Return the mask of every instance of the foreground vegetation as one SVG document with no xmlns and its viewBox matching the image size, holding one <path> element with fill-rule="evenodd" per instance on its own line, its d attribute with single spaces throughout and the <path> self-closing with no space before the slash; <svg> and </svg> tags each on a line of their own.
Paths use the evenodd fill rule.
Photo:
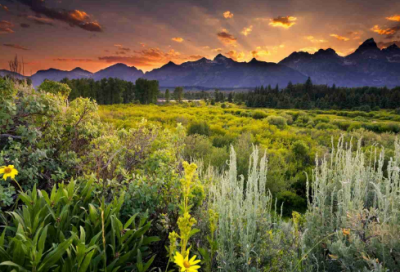
<svg viewBox="0 0 400 272">
<path fill-rule="evenodd" d="M 1 211 L 0 261 L 1 271 L 320 271 L 399 271 L 400 253 L 400 143 L 396 138 L 398 119 L 395 111 L 318 111 L 251 109 L 229 103 L 208 104 L 201 102 L 161 105 L 115 105 L 98 107 L 96 103 L 87 98 L 68 99 L 71 90 L 66 85 L 48 82 L 35 90 L 26 85 L 0 79 L 0 175 L 1 179 L 0 194 Z"/>
</svg>

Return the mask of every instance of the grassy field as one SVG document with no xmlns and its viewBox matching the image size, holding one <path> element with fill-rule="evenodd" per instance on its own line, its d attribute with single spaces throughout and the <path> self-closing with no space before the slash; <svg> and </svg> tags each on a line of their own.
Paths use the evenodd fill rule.
<svg viewBox="0 0 400 272">
<path fill-rule="evenodd" d="M 238 154 L 239 166 L 238 172 L 246 177 L 248 169 L 248 158 L 254 145 L 268 152 L 269 166 L 269 182 L 267 187 L 279 200 L 279 204 L 285 202 L 285 214 L 290 215 L 293 210 L 304 212 L 306 207 L 306 173 L 311 177 L 316 157 L 323 158 L 338 141 L 342 135 L 347 142 L 352 142 L 355 149 L 359 140 L 364 151 L 374 146 L 386 148 L 386 160 L 393 155 L 393 148 L 396 135 L 400 130 L 400 116 L 392 112 L 383 110 L 372 112 L 351 111 L 289 110 L 263 109 L 250 109 L 245 107 L 227 103 L 214 105 L 207 105 L 203 102 L 192 102 L 192 103 L 153 105 L 122 105 L 100 106 L 100 115 L 102 120 L 112 124 L 119 128 L 136 128 L 144 118 L 148 123 L 153 123 L 174 131 L 178 123 L 184 126 L 188 135 L 185 139 L 185 145 L 184 158 L 189 161 L 201 161 L 206 167 L 210 165 L 222 171 L 226 170 L 231 144 Z"/>
</svg>

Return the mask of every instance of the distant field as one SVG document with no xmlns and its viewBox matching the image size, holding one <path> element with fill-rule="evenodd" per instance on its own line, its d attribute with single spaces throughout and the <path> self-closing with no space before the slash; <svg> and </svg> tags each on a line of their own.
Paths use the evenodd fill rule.
<svg viewBox="0 0 400 272">
<path fill-rule="evenodd" d="M 136 127 L 142 119 L 146 119 L 148 123 L 156 124 L 174 131 L 179 122 L 184 126 L 188 135 L 185 141 L 185 151 L 184 155 L 186 159 L 194 158 L 203 160 L 206 165 L 212 165 L 220 169 L 224 169 L 229 158 L 229 146 L 233 146 L 243 158 L 241 172 L 246 175 L 247 159 L 252 145 L 257 145 L 268 151 L 269 157 L 270 178 L 269 189 L 274 193 L 281 193 L 287 190 L 294 191 L 303 198 L 306 178 L 304 172 L 311 174 L 312 169 L 315 165 L 315 156 L 322 157 L 329 153 L 332 146 L 332 139 L 335 144 L 342 135 L 348 143 L 352 140 L 354 147 L 360 139 L 361 147 L 368 151 L 373 146 L 383 147 L 386 151 L 386 159 L 393 155 L 393 149 L 395 138 L 400 129 L 400 116 L 390 111 L 381 110 L 372 112 L 350 111 L 344 111 L 253 109 L 226 103 L 213 106 L 207 105 L 203 102 L 163 105 L 120 105 L 100 106 L 100 115 L 103 121 L 111 123 L 117 127 L 127 129 Z"/>
</svg>

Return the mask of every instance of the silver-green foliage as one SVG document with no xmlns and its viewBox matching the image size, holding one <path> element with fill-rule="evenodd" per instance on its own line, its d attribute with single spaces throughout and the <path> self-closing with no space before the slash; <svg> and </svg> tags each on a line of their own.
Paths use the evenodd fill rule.
<svg viewBox="0 0 400 272">
<path fill-rule="evenodd" d="M 338 144 L 337 148 L 332 151 L 330 157 L 320 160 L 316 159 L 317 165 L 314 171 L 311 200 L 306 217 L 306 226 L 308 230 L 305 239 L 306 246 L 310 248 L 318 244 L 309 259 L 311 265 L 323 266 L 328 271 L 366 271 L 370 268 L 374 271 L 384 271 L 388 269 L 392 271 L 399 271 L 400 263 L 400 179 L 399 175 L 400 157 L 400 141 L 396 140 L 394 157 L 385 162 L 384 150 L 378 155 L 375 150 L 369 154 L 362 151 L 360 141 L 355 153 L 353 147 L 344 143 L 342 138 Z M 322 244 L 317 242 L 323 239 Z"/>
<path fill-rule="evenodd" d="M 259 157 L 258 150 L 256 147 L 251 156 L 247 182 L 243 176 L 237 178 L 236 157 L 235 151 L 232 148 L 230 156 L 229 169 L 226 173 L 220 176 L 214 177 L 215 182 L 210 189 L 210 199 L 212 208 L 219 214 L 219 220 L 216 238 L 218 246 L 218 255 L 217 257 L 218 265 L 222 271 L 250 271 L 252 267 L 257 267 L 257 253 L 260 243 L 261 231 L 261 227 L 267 224 L 272 224 L 274 219 L 271 215 L 272 203 L 272 198 L 270 193 L 266 191 L 267 158 L 265 154 L 259 163 Z"/>
</svg>

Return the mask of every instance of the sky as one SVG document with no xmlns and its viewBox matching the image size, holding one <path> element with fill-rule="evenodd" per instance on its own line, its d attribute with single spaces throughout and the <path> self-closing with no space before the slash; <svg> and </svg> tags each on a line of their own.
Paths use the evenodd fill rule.
<svg viewBox="0 0 400 272">
<path fill-rule="evenodd" d="M 178 64 L 188 61 L 194 61 L 204 57 L 211 59 L 220 53 L 237 61 L 249 61 L 253 58 L 263 61 L 278 62 L 296 51 L 305 51 L 313 53 L 319 49 L 333 48 L 340 55 L 349 55 L 366 39 L 373 37 L 381 48 L 394 43 L 400 45 L 400 1 L 390 0 L 337 0 L 333 1 L 313 0 L 107 0 L 0 0 L 0 69 L 8 69 L 8 62 L 17 55 L 25 64 L 25 75 L 29 76 L 39 70 L 54 68 L 65 70 L 71 70 L 78 67 L 94 72 L 117 63 L 123 63 L 147 71 L 158 68 L 171 61 Z"/>
</svg>

